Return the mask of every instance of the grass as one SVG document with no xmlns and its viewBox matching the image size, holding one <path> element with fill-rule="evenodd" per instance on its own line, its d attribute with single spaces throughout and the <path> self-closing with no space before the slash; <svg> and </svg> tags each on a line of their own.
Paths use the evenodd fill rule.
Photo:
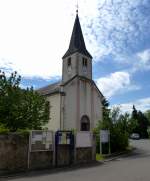
<svg viewBox="0 0 150 181">
<path fill-rule="evenodd" d="M 100 161 L 104 160 L 104 158 L 101 154 L 97 153 L 96 156 L 96 161 Z"/>
</svg>

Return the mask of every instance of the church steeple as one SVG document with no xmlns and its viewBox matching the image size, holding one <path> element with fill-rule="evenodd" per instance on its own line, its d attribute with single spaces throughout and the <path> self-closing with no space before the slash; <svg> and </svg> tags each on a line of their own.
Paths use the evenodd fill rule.
<svg viewBox="0 0 150 181">
<path fill-rule="evenodd" d="M 63 57 L 63 67 L 62 82 L 66 82 L 75 76 L 81 76 L 90 79 L 92 79 L 92 57 L 88 51 L 87 51 L 82 32 L 78 15 L 78 9 L 77 12 L 74 25 L 68 50 L 67 51 Z"/>
<path fill-rule="evenodd" d="M 69 46 L 69 48 L 63 57 L 63 59 L 77 52 L 82 54 L 90 58 L 92 58 L 92 57 L 88 51 L 87 52 L 86 46 L 84 41 L 84 37 L 83 36 L 81 27 L 78 15 L 78 10 L 76 16 L 76 17 L 73 29 L 71 38 Z"/>
</svg>

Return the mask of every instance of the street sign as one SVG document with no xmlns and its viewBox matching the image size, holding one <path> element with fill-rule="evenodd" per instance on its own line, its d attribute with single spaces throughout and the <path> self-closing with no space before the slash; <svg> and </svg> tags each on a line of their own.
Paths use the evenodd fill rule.
<svg viewBox="0 0 150 181">
<path fill-rule="evenodd" d="M 101 130 L 100 133 L 100 139 L 101 143 L 108 143 L 109 141 L 109 133 L 110 135 L 109 130 Z"/>
<path fill-rule="evenodd" d="M 108 146 L 108 150 L 109 148 L 108 153 L 109 155 L 111 153 L 110 146 L 110 131 L 108 130 L 100 130 L 100 154 L 104 153 L 103 152 L 103 145 L 107 144 Z"/>
</svg>

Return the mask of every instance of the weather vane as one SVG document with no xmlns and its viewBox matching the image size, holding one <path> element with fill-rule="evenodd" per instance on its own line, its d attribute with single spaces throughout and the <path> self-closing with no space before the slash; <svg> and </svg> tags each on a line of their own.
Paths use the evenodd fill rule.
<svg viewBox="0 0 150 181">
<path fill-rule="evenodd" d="M 76 9 L 76 14 L 78 14 L 79 7 L 78 2 L 78 0 L 77 0 Z"/>
</svg>

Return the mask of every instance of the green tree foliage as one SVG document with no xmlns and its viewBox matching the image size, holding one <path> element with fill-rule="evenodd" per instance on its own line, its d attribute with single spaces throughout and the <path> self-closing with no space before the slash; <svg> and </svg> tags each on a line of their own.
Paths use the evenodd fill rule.
<svg viewBox="0 0 150 181">
<path fill-rule="evenodd" d="M 112 126 L 110 128 L 110 132 L 111 150 L 112 152 L 121 151 L 126 149 L 128 145 L 128 133 L 127 128 L 129 116 L 129 114 L 125 113 L 126 114 L 121 114 L 120 108 L 119 107 L 115 107 L 111 110 L 110 115 L 112 122 Z"/>
<path fill-rule="evenodd" d="M 107 107 L 109 107 L 109 103 L 106 98 L 103 98 L 102 103 L 102 113 L 103 121 L 100 120 L 97 125 L 97 126 L 94 130 L 95 135 L 96 133 L 96 145 L 97 153 L 101 151 L 99 149 L 100 147 L 100 138 L 99 133 L 101 129 L 107 129 L 105 128 L 109 129 L 111 122 L 109 115 L 110 113 L 110 109 Z"/>
<path fill-rule="evenodd" d="M 144 114 L 148 120 L 150 126 L 150 110 L 147 110 Z"/>
<path fill-rule="evenodd" d="M 148 131 L 148 136 L 150 139 L 150 110 L 147 110 L 144 114 L 148 120 L 148 126 L 147 133 Z"/>
<path fill-rule="evenodd" d="M 49 104 L 44 97 L 40 95 L 35 91 L 31 88 L 27 88 L 26 90 L 22 89 L 19 87 L 21 79 L 21 77 L 17 75 L 17 72 L 12 73 L 10 77 L 6 77 L 5 73 L 4 72 L 0 72 L 0 123 L 1 127 L 6 128 L 13 132 L 18 130 L 19 129 L 41 129 L 43 125 L 44 125 L 48 122 L 49 118 Z"/>
<path fill-rule="evenodd" d="M 97 136 L 97 152 L 99 152 L 99 146 L 100 142 L 99 137 L 99 133 L 101 129 L 106 129 L 110 130 L 110 140 L 111 152 L 114 152 L 124 150 L 128 145 L 128 137 L 127 128 L 127 124 L 129 117 L 129 116 L 127 113 L 125 114 L 124 115 L 120 113 L 120 109 L 117 107 L 113 108 L 112 110 L 108 108 L 109 104 L 107 100 L 105 98 L 102 103 L 103 105 L 103 120 L 100 120 L 97 125 L 97 126 L 94 130 Z M 108 149 L 108 145 L 105 145 L 104 148 L 104 150 L 106 146 Z"/>
<path fill-rule="evenodd" d="M 140 111 L 137 111 L 134 105 L 133 106 L 133 110 L 131 115 L 130 124 L 130 133 L 135 132 L 135 133 L 139 133 L 142 138 L 146 138 L 148 137 L 148 133 L 147 131 L 149 124 L 149 122 L 147 116 Z"/>
</svg>

